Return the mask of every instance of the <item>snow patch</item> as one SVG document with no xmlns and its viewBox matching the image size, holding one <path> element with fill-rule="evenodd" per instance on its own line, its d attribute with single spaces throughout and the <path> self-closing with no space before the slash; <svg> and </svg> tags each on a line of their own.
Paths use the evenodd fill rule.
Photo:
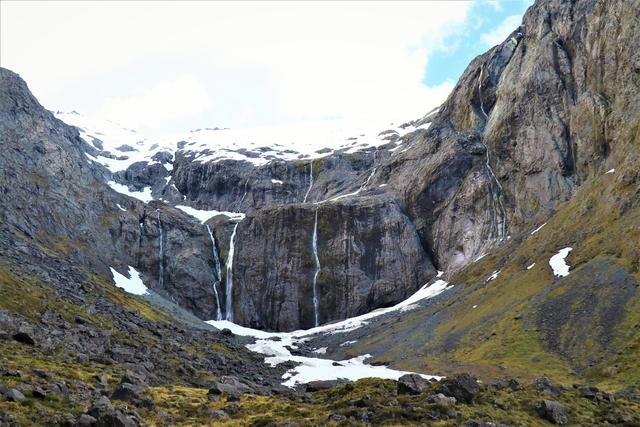
<svg viewBox="0 0 640 427">
<path fill-rule="evenodd" d="M 271 182 L 274 184 L 282 185 L 284 181 L 276 179 L 271 179 Z"/>
<path fill-rule="evenodd" d="M 565 277 L 569 275 L 570 265 L 566 264 L 565 259 L 572 250 L 571 246 L 562 249 L 555 255 L 550 258 L 549 263 L 552 269 L 555 276 L 560 277 Z"/>
<path fill-rule="evenodd" d="M 491 275 L 484 281 L 487 282 L 488 282 L 493 280 L 497 278 L 500 272 L 500 270 L 495 270 L 497 271 L 493 271 Z"/>
<path fill-rule="evenodd" d="M 532 265 L 527 266 L 527 270 L 531 270 L 535 265 L 535 263 L 530 264 Z"/>
<path fill-rule="evenodd" d="M 127 292 L 136 295 L 144 295 L 149 293 L 147 287 L 143 283 L 137 270 L 130 266 L 129 267 L 129 278 L 117 272 L 114 268 L 110 268 L 112 273 L 114 282 L 117 287 L 121 288 Z"/>
<path fill-rule="evenodd" d="M 125 212 L 128 210 L 124 208 L 119 204 L 117 203 L 116 205 L 121 211 Z"/>
<path fill-rule="evenodd" d="M 203 224 L 209 219 L 217 215 L 224 215 L 235 221 L 240 221 L 244 219 L 245 213 L 211 210 L 199 210 L 188 206 L 180 205 L 176 205 L 175 207 L 192 216 L 200 220 Z"/>
<path fill-rule="evenodd" d="M 145 203 L 149 202 L 154 199 L 151 194 L 151 187 L 145 187 L 142 191 L 138 192 L 134 191 L 130 191 L 127 186 L 117 183 L 114 181 L 108 181 L 107 185 L 117 192 L 137 199 Z"/>
<path fill-rule="evenodd" d="M 544 223 L 530 233 L 530 235 L 534 235 L 535 234 L 547 224 L 546 222 Z"/>
<path fill-rule="evenodd" d="M 604 174 L 610 174 L 615 172 L 615 168 L 613 168 L 609 170 Z"/>
<path fill-rule="evenodd" d="M 285 333 L 275 333 L 256 330 L 237 325 L 229 321 L 206 321 L 220 330 L 227 328 L 237 335 L 254 337 L 258 340 L 253 344 L 246 345 L 248 349 L 266 355 L 265 362 L 273 366 L 289 361 L 301 364 L 283 374 L 283 385 L 290 387 L 316 380 L 328 380 L 344 378 L 354 381 L 362 378 L 371 377 L 397 379 L 401 376 L 410 372 L 394 370 L 383 366 L 374 366 L 366 364 L 365 360 L 371 357 L 367 354 L 345 360 L 336 361 L 332 360 L 292 355 L 288 348 L 297 348 L 295 344 L 308 340 L 312 335 L 344 332 L 356 329 L 367 324 L 368 320 L 389 312 L 399 311 L 424 299 L 432 298 L 450 287 L 444 280 L 436 280 L 433 284 L 428 283 L 406 300 L 399 303 L 392 307 L 381 309 L 359 316 L 338 322 L 309 329 Z M 425 378 L 440 378 L 435 376 L 421 375 Z M 341 347 L 355 342 L 347 341 Z"/>
</svg>

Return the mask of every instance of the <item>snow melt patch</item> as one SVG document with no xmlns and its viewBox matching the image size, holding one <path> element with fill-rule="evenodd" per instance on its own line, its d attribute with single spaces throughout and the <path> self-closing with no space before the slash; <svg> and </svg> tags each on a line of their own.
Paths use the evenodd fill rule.
<svg viewBox="0 0 640 427">
<path fill-rule="evenodd" d="M 497 271 L 493 271 L 491 275 L 484 281 L 487 282 L 488 282 L 493 280 L 497 278 L 500 272 L 500 270 L 495 270 Z"/>
<path fill-rule="evenodd" d="M 116 286 L 124 290 L 129 293 L 136 295 L 143 295 L 148 294 L 148 289 L 143 283 L 138 272 L 133 267 L 129 266 L 129 278 L 117 272 L 114 268 L 110 268 L 112 273 L 114 282 Z"/>
<path fill-rule="evenodd" d="M 449 288 L 448 283 L 442 280 L 437 280 L 432 284 L 427 284 L 406 300 L 399 303 L 392 307 L 378 310 L 339 322 L 309 329 L 285 333 L 273 333 L 247 328 L 225 320 L 221 321 L 207 321 L 207 323 L 221 330 L 227 328 L 237 335 L 254 337 L 258 340 L 253 344 L 246 345 L 248 349 L 266 355 L 265 362 L 273 366 L 289 361 L 301 364 L 287 371 L 283 376 L 283 385 L 290 387 L 316 380 L 348 379 L 353 381 L 369 377 L 396 379 L 409 372 L 391 369 L 384 366 L 374 366 L 366 364 L 365 360 L 371 357 L 367 354 L 345 360 L 336 361 L 334 360 L 292 355 L 289 348 L 297 348 L 296 344 L 308 340 L 312 335 L 344 332 L 356 329 L 367 324 L 369 319 L 394 311 L 400 311 L 404 308 L 410 306 L 421 300 L 434 297 Z M 421 374 L 425 378 L 440 378 Z M 347 341 L 343 345 L 354 343 Z M 322 348 L 315 351 L 319 352 Z"/>
<path fill-rule="evenodd" d="M 530 233 L 530 235 L 534 235 L 535 234 L 547 224 L 546 222 L 544 223 Z"/>
<path fill-rule="evenodd" d="M 117 183 L 114 181 L 108 181 L 107 185 L 117 192 L 137 199 L 143 201 L 141 202 L 147 203 L 154 199 L 151 194 L 151 187 L 145 187 L 141 192 L 130 191 L 127 186 Z"/>
<path fill-rule="evenodd" d="M 199 210 L 188 206 L 180 205 L 176 205 L 175 207 L 192 216 L 204 223 L 209 219 L 217 215 L 224 215 L 228 217 L 232 220 L 239 221 L 243 220 L 245 217 L 245 213 L 211 210 Z"/>
<path fill-rule="evenodd" d="M 572 250 L 571 246 L 562 249 L 555 255 L 550 258 L 549 263 L 552 269 L 555 276 L 560 277 L 565 277 L 569 275 L 570 265 L 566 264 L 565 259 Z"/>
</svg>

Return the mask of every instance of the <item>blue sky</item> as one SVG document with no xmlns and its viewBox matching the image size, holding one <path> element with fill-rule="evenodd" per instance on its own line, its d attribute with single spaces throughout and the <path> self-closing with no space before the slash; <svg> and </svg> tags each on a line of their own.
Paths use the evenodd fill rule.
<svg viewBox="0 0 640 427">
<path fill-rule="evenodd" d="M 525 11 L 532 4 L 534 0 L 506 0 L 499 2 L 479 1 L 473 2 L 469 12 L 469 17 L 462 28 L 454 32 L 445 38 L 442 48 L 438 49 L 431 55 L 425 68 L 423 83 L 429 86 L 439 85 L 447 81 L 457 81 L 466 67 L 474 57 L 484 52 L 493 46 L 503 41 L 505 32 L 513 31 L 521 22 Z"/>
<path fill-rule="evenodd" d="M 0 2 L 0 65 L 21 74 L 42 104 L 51 110 L 74 111 L 109 119 L 148 133 L 162 133 L 217 126 L 239 128 L 325 120 L 333 118 L 391 121 L 415 119 L 442 102 L 470 60 L 503 40 L 520 22 L 529 0 L 440 1 L 416 2 L 200 2 L 143 1 L 85 2 Z"/>
</svg>

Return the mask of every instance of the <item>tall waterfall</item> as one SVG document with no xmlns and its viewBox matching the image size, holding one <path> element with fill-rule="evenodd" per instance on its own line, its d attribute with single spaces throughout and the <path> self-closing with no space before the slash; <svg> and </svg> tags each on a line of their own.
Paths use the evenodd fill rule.
<svg viewBox="0 0 640 427">
<path fill-rule="evenodd" d="M 485 168 L 491 180 L 496 187 L 496 191 L 495 192 L 490 188 L 489 192 L 492 200 L 494 215 L 492 217 L 492 227 L 496 237 L 500 240 L 504 240 L 506 233 L 506 211 L 502 199 L 504 196 L 504 191 L 491 166 L 490 151 L 487 145 L 481 139 L 481 143 L 485 149 Z M 484 117 L 485 121 L 488 120 L 488 116 L 485 111 L 483 106 L 482 91 L 482 84 L 483 68 L 481 66 L 478 81 L 478 90 L 480 109 Z"/>
<path fill-rule="evenodd" d="M 303 202 L 304 203 L 306 203 L 308 196 L 312 188 L 313 184 L 313 160 L 311 160 L 310 165 L 309 182 L 309 186 L 304 197 Z"/>
<path fill-rule="evenodd" d="M 235 239 L 237 228 L 240 223 L 236 223 L 235 225 L 230 239 L 229 250 L 226 263 L 226 302 L 225 306 L 226 312 L 226 320 L 233 322 L 233 287 L 233 263 L 234 253 Z"/>
<path fill-rule="evenodd" d="M 317 246 L 317 234 L 318 212 L 318 207 L 315 211 L 315 216 L 312 239 L 312 247 L 314 262 L 316 267 L 313 279 L 313 299 L 314 313 L 315 327 L 319 326 L 319 302 L 317 290 L 317 278 L 320 271 L 321 267 L 318 255 Z"/>
<path fill-rule="evenodd" d="M 212 285 L 216 303 L 216 320 L 223 320 L 220 301 L 217 287 L 221 280 L 221 264 L 216 245 L 215 239 L 209 226 L 210 225 L 206 225 L 207 230 L 209 234 L 212 246 L 212 251 L 214 259 L 215 265 L 215 280 Z"/>
<path fill-rule="evenodd" d="M 159 231 L 159 277 L 158 281 L 160 290 L 163 288 L 164 278 L 164 250 L 163 235 L 163 231 L 162 224 L 160 216 L 160 211 L 158 208 L 157 212 L 157 216 Z"/>
</svg>

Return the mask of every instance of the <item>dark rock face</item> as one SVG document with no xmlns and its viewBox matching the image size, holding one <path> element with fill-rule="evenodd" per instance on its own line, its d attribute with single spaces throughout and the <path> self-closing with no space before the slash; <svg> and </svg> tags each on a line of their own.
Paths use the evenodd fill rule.
<svg viewBox="0 0 640 427">
<path fill-rule="evenodd" d="M 312 285 L 315 267 L 312 249 L 312 236 L 317 208 L 317 246 L 321 269 L 317 279 L 320 319 L 321 323 L 361 314 L 380 306 L 388 306 L 407 297 L 434 275 L 435 271 L 421 245 L 412 224 L 393 201 L 382 202 L 373 198 L 361 198 L 348 203 L 326 203 L 315 206 L 305 205 L 290 205 L 286 207 L 261 210 L 240 223 L 237 232 L 236 258 L 234 262 L 234 303 L 235 319 L 240 323 L 254 327 L 278 330 L 288 330 L 313 326 Z"/>
</svg>

